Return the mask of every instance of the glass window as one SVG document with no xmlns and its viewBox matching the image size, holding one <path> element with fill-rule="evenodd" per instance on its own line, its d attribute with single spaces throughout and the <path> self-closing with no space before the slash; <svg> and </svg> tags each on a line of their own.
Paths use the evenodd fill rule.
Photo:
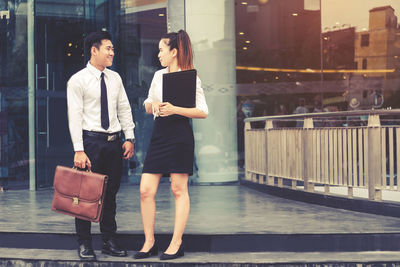
<svg viewBox="0 0 400 267">
<path fill-rule="evenodd" d="M 29 179 L 28 148 L 28 103 L 27 44 L 27 11 L 27 4 L 22 1 L 18 1 L 0 0 L 0 187 L 27 188 Z"/>
<path fill-rule="evenodd" d="M 116 54 L 112 68 L 121 75 L 131 105 L 136 127 L 135 133 L 138 140 L 135 149 L 135 157 L 124 165 L 124 181 L 137 181 L 141 173 L 141 167 L 149 141 L 152 124 L 151 116 L 146 116 L 142 104 L 147 95 L 154 72 L 161 67 L 157 59 L 158 42 L 161 35 L 167 31 L 166 14 L 166 0 L 154 0 L 140 1 L 122 0 L 118 1 L 108 0 L 37 0 L 33 1 L 35 8 L 34 51 L 28 55 L 27 51 L 27 2 L 18 0 L 0 0 L 0 160 L 0 187 L 5 185 L 11 188 L 29 188 L 28 83 L 28 57 L 34 57 L 35 116 L 36 174 L 36 188 L 45 188 L 51 186 L 56 165 L 72 166 L 73 158 L 73 150 L 68 127 L 66 96 L 66 83 L 73 74 L 85 67 L 88 59 L 83 50 L 83 39 L 90 32 L 103 29 L 109 31 L 112 35 Z"/>
<path fill-rule="evenodd" d="M 87 65 L 88 55 L 84 55 L 83 46 L 83 39 L 89 33 L 96 30 L 108 30 L 112 35 L 112 39 L 115 49 L 114 63 L 111 68 L 119 73 L 122 77 L 126 92 L 130 101 L 136 126 L 135 130 L 136 138 L 140 141 L 135 144 L 135 157 L 124 164 L 123 181 L 137 182 L 149 141 L 152 124 L 151 116 L 146 116 L 142 104 L 147 95 L 153 74 L 160 66 L 157 59 L 158 42 L 161 35 L 166 32 L 166 1 L 130 1 L 126 0 L 116 1 L 107 0 L 99 1 L 69 0 L 47 1 L 36 0 L 36 7 L 35 38 L 36 42 L 35 57 L 36 75 L 37 129 L 36 133 L 37 141 L 37 187 L 48 187 L 52 185 L 54 173 L 56 165 L 72 166 L 73 158 L 73 149 L 69 133 L 68 124 L 66 98 L 66 83 L 72 75 Z"/>
<path fill-rule="evenodd" d="M 249 0 L 247 1 L 236 1 L 235 11 L 236 17 L 236 42 L 238 109 L 238 124 L 244 118 L 249 116 L 280 115 L 298 113 L 362 109 L 400 108 L 400 28 L 398 22 L 400 11 L 400 0 L 351 0 Z M 243 129 L 239 127 L 239 151 L 243 146 Z M 353 100 L 361 103 L 356 106 L 348 104 Z M 297 122 L 290 122 L 285 126 L 297 126 Z"/>
<path fill-rule="evenodd" d="M 362 64 L 362 69 L 367 69 L 367 59 L 363 59 Z"/>
<path fill-rule="evenodd" d="M 369 45 L 369 34 L 362 34 L 361 37 L 361 46 L 364 47 L 368 47 Z"/>
<path fill-rule="evenodd" d="M 73 149 L 69 133 L 66 98 L 66 83 L 71 76 L 85 66 L 85 59 L 83 51 L 83 38 L 86 32 L 96 28 L 94 21 L 96 16 L 95 9 L 102 18 L 107 14 L 104 10 L 105 2 L 97 6 L 92 2 L 79 0 L 69 1 L 65 0 L 55 1 L 48 1 L 36 0 L 35 5 L 35 80 L 36 102 L 36 188 L 50 187 L 53 182 L 54 170 L 57 165 L 73 166 Z M 99 27 L 105 27 L 101 23 Z"/>
<path fill-rule="evenodd" d="M 138 141 L 135 145 L 135 152 L 134 156 L 130 161 L 127 176 L 130 182 L 136 182 L 140 181 L 141 173 L 144 160 L 150 140 L 153 124 L 153 117 L 145 113 L 143 103 L 147 96 L 154 73 L 161 68 L 158 58 L 158 44 L 162 35 L 167 32 L 166 12 L 165 1 L 159 1 L 159 8 L 155 8 L 147 9 L 142 6 L 141 7 L 127 8 L 120 20 L 121 33 L 119 42 L 120 46 L 118 54 L 118 71 L 123 78 L 126 91 L 130 100 L 136 126 L 135 129 L 135 136 Z"/>
</svg>

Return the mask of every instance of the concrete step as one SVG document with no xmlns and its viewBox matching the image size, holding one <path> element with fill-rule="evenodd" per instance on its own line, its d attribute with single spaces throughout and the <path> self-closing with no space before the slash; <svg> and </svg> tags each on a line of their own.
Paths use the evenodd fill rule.
<svg viewBox="0 0 400 267">
<path fill-rule="evenodd" d="M 0 266 L 16 266 L 43 267 L 62 266 L 66 267 L 71 266 L 125 266 L 152 266 L 156 267 L 161 266 L 165 267 L 170 266 L 209 266 L 222 267 L 226 266 L 245 267 L 268 266 L 274 265 L 278 266 L 315 266 L 316 263 L 319 266 L 390 266 L 398 266 L 400 263 L 400 253 L 387 251 L 365 252 L 315 252 L 311 253 L 277 252 L 239 253 L 186 253 L 184 257 L 169 261 L 161 261 L 156 257 L 140 260 L 133 259 L 133 251 L 128 251 L 128 257 L 119 258 L 101 254 L 101 251 L 95 251 L 97 256 L 97 262 L 81 263 L 78 258 L 76 250 L 59 250 L 25 249 L 0 248 Z"/>
<path fill-rule="evenodd" d="M 391 233 L 378 233 L 308 234 L 266 234 L 260 233 L 246 234 L 184 234 L 184 242 L 186 251 L 195 252 L 206 252 L 210 253 L 221 252 L 272 252 L 276 251 L 285 252 L 326 252 L 377 251 L 400 251 L 400 232 L 393 232 Z M 76 236 L 73 234 L 58 233 L 7 232 L 0 232 L 0 248 L 43 249 L 73 250 L 77 247 Z M 120 233 L 118 237 L 119 244 L 125 249 L 134 251 L 139 249 L 143 243 L 143 233 Z M 171 234 L 156 234 L 156 239 L 159 245 L 160 249 L 165 249 L 168 245 L 171 239 Z M 101 249 L 102 240 L 100 234 L 93 234 L 93 245 L 94 249 Z"/>
</svg>

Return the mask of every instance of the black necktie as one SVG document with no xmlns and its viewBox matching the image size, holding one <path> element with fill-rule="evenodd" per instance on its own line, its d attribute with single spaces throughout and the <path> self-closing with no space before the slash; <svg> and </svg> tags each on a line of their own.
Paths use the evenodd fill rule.
<svg viewBox="0 0 400 267">
<path fill-rule="evenodd" d="M 109 127 L 109 118 L 108 109 L 107 90 L 106 85 L 104 79 L 104 73 L 101 73 L 101 125 L 106 131 Z"/>
</svg>

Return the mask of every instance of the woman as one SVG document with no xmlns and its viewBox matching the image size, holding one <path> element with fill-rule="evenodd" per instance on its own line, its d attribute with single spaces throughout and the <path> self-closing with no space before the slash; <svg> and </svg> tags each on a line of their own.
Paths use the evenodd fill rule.
<svg viewBox="0 0 400 267">
<path fill-rule="evenodd" d="M 160 180 L 163 175 L 169 175 L 171 180 L 171 190 L 175 199 L 175 219 L 173 236 L 168 248 L 160 257 L 161 260 L 175 259 L 184 255 L 184 249 L 182 243 L 182 237 L 188 217 L 190 208 L 190 202 L 188 192 L 188 177 L 193 174 L 194 140 L 189 118 L 207 118 L 208 110 L 200 80 L 197 76 L 196 93 L 196 108 L 187 108 L 175 106 L 168 102 L 162 103 L 162 77 L 164 73 L 193 69 L 193 57 L 190 39 L 185 31 L 181 30 L 176 33 L 169 33 L 163 36 L 159 43 L 159 52 L 158 57 L 162 66 L 166 68 L 160 70 L 155 73 L 149 91 L 148 98 L 144 101 L 146 113 L 154 115 L 155 119 L 151 142 L 144 163 L 140 187 L 142 220 L 145 237 L 145 241 L 141 250 L 135 254 L 135 258 L 146 258 L 152 255 L 157 255 L 158 248 L 155 243 L 154 230 L 156 208 L 155 197 Z M 181 116 L 170 116 L 175 114 Z"/>
</svg>

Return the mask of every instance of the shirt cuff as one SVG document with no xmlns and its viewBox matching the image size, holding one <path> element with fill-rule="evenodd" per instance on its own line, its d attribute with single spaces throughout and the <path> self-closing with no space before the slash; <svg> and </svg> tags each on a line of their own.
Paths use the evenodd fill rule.
<svg viewBox="0 0 400 267">
<path fill-rule="evenodd" d="M 74 151 L 84 151 L 84 148 L 83 143 L 74 143 L 73 147 L 74 145 Z"/>
<path fill-rule="evenodd" d="M 208 116 L 209 112 L 207 107 L 197 107 L 198 109 L 202 111 L 206 114 L 207 114 Z"/>
<path fill-rule="evenodd" d="M 124 133 L 125 139 L 133 139 L 135 138 L 134 133 L 134 131 L 132 130 L 128 130 L 124 131 Z"/>
<path fill-rule="evenodd" d="M 147 103 L 151 103 L 154 101 L 152 99 L 148 98 L 143 102 L 143 106 L 144 105 Z"/>
</svg>

